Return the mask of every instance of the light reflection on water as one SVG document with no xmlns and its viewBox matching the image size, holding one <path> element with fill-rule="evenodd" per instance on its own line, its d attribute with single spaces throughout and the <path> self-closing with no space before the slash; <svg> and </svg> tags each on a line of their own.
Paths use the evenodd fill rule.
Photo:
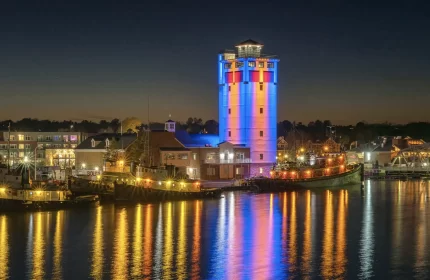
<svg viewBox="0 0 430 280">
<path fill-rule="evenodd" d="M 430 184 L 426 182 L 367 182 L 363 191 L 358 186 L 345 189 L 308 190 L 271 194 L 225 193 L 223 198 L 216 200 L 169 202 L 160 204 L 123 206 L 105 205 L 89 210 L 60 211 L 29 213 L 0 214 L 0 279 L 88 279 L 134 279 L 138 278 L 177 279 L 215 279 L 362 278 L 412 278 L 425 279 L 430 271 L 430 252 L 426 249 L 429 244 L 430 232 Z"/>
</svg>

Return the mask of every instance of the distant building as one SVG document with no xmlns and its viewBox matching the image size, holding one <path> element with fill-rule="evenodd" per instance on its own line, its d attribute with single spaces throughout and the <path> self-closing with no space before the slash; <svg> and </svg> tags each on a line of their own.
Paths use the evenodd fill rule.
<svg viewBox="0 0 430 280">
<path fill-rule="evenodd" d="M 62 168 L 75 166 L 75 158 L 74 149 L 88 136 L 86 133 L 76 132 L 20 132 L 10 131 L 10 164 L 13 165 L 20 163 L 26 156 L 34 162 L 35 156 L 38 164 L 46 166 L 57 166 Z M 9 132 L 0 132 L 0 156 L 3 163 L 7 164 L 7 157 L 9 140 Z"/>
</svg>

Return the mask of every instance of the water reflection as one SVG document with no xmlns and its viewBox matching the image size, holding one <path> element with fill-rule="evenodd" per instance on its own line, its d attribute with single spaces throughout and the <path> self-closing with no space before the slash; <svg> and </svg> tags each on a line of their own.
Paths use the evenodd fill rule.
<svg viewBox="0 0 430 280">
<path fill-rule="evenodd" d="M 117 227 L 115 231 L 114 246 L 114 255 L 112 267 L 112 274 L 115 279 L 128 279 L 128 264 L 129 260 L 128 251 L 128 226 L 127 213 L 126 209 L 122 209 L 116 216 L 116 221 Z"/>
<path fill-rule="evenodd" d="M 54 248 L 53 265 L 53 269 L 52 278 L 55 279 L 62 279 L 62 251 L 63 243 L 62 245 L 63 239 L 63 219 L 64 211 L 58 211 L 56 214 L 54 240 Z"/>
<path fill-rule="evenodd" d="M 9 255 L 8 226 L 7 216 L 1 214 L 0 219 L 0 279 L 7 279 L 9 275 Z"/>
<path fill-rule="evenodd" d="M 103 243 L 103 234 L 102 211 L 102 206 L 99 206 L 96 210 L 96 215 L 93 236 L 92 261 L 91 274 L 93 279 L 102 279 L 103 265 L 103 252 L 104 248 Z"/>
<path fill-rule="evenodd" d="M 271 194 L 227 193 L 220 200 L 185 201 L 161 203 L 153 205 L 105 206 L 81 212 L 69 211 L 9 214 L 0 216 L 0 278 L 21 279 L 150 279 L 319 279 L 365 278 L 392 279 L 426 279 L 430 268 L 430 254 L 426 249 L 429 244 L 430 222 L 429 183 L 405 183 L 367 182 L 362 193 L 359 188 L 323 190 L 308 190 Z"/>
</svg>

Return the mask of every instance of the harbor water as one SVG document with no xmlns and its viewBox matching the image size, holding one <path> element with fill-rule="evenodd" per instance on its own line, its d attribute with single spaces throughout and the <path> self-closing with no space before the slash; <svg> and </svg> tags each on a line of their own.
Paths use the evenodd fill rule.
<svg viewBox="0 0 430 280">
<path fill-rule="evenodd" d="M 13 213 L 0 213 L 0 279 L 236 279 L 286 279 L 299 278 L 402 279 L 426 279 L 430 271 L 430 183 L 426 181 L 366 181 L 363 189 L 359 186 L 314 190 L 304 190 L 267 194 L 257 194 L 246 192 L 226 192 L 221 199 L 169 202 L 153 204 L 125 205 L 106 204 L 96 208 L 41 212 Z"/>
</svg>

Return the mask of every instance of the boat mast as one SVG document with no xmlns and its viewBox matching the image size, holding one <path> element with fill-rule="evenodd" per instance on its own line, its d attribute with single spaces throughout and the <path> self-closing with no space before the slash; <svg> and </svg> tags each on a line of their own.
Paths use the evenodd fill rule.
<svg viewBox="0 0 430 280">
<path fill-rule="evenodd" d="M 10 123 L 9 121 L 8 128 L 8 151 L 7 162 L 8 160 L 7 165 L 7 171 L 9 175 L 10 173 L 10 130 L 11 128 Z"/>
</svg>

